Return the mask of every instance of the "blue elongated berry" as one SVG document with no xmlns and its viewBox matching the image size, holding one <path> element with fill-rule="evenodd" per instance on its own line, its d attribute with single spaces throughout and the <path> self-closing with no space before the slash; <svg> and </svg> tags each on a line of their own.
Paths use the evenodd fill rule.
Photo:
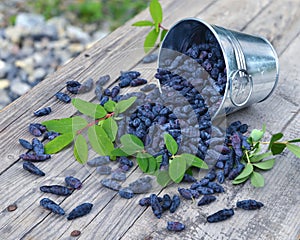
<svg viewBox="0 0 300 240">
<path fill-rule="evenodd" d="M 40 205 L 48 210 L 49 210 L 54 213 L 61 215 L 64 215 L 65 213 L 65 211 L 57 204 L 53 201 L 48 198 L 44 198 L 40 200 Z"/>
<path fill-rule="evenodd" d="M 161 218 L 163 210 L 161 205 L 156 195 L 155 194 L 151 194 L 150 198 L 150 202 L 151 204 L 152 210 L 154 214 L 157 218 Z"/>
<path fill-rule="evenodd" d="M 39 139 L 35 138 L 33 138 L 32 141 L 33 150 L 37 156 L 42 156 L 44 153 L 44 147 L 42 143 Z"/>
<path fill-rule="evenodd" d="M 33 174 L 40 176 L 45 176 L 45 173 L 42 171 L 32 163 L 31 162 L 25 161 L 23 164 L 23 169 L 24 169 Z"/>
<path fill-rule="evenodd" d="M 128 199 L 133 198 L 134 194 L 134 193 L 131 189 L 127 187 L 128 188 L 123 188 L 118 191 L 120 192 L 118 192 L 121 197 L 124 198 Z"/>
<path fill-rule="evenodd" d="M 92 210 L 93 204 L 89 203 L 84 203 L 78 206 L 70 212 L 67 218 L 67 220 L 73 220 L 73 219 L 87 215 Z"/>
<path fill-rule="evenodd" d="M 164 194 L 163 199 L 162 206 L 163 210 L 166 210 L 170 208 L 172 203 L 172 199 L 171 198 L 168 194 Z"/>
<path fill-rule="evenodd" d="M 24 139 L 19 139 L 19 142 L 22 146 L 23 147 L 26 149 L 31 150 L 33 147 L 31 143 Z"/>
<path fill-rule="evenodd" d="M 167 230 L 172 231 L 181 231 L 185 229 L 185 225 L 182 223 L 178 222 L 168 221 L 167 224 Z"/>
<path fill-rule="evenodd" d="M 57 92 L 55 95 L 57 99 L 65 103 L 70 103 L 71 101 L 71 97 L 65 93 L 61 92 Z"/>
<path fill-rule="evenodd" d="M 110 179 L 103 179 L 102 178 L 101 183 L 104 187 L 117 191 L 118 191 L 122 188 L 121 187 L 120 183 L 114 180 Z"/>
<path fill-rule="evenodd" d="M 199 200 L 198 205 L 199 206 L 206 205 L 211 203 L 215 201 L 216 199 L 216 197 L 211 195 L 205 195 Z"/>
<path fill-rule="evenodd" d="M 242 200 L 237 202 L 236 205 L 239 208 L 241 208 L 245 210 L 254 210 L 259 209 L 264 206 L 264 204 L 255 200 L 249 199 L 247 200 Z"/>
<path fill-rule="evenodd" d="M 43 116 L 47 115 L 51 113 L 51 107 L 47 107 L 43 108 L 34 112 L 34 115 L 40 117 L 38 116 Z"/>
<path fill-rule="evenodd" d="M 65 179 L 66 185 L 71 188 L 74 189 L 80 189 L 82 187 L 82 183 L 79 179 L 72 176 L 67 176 Z"/>
<path fill-rule="evenodd" d="M 223 221 L 229 218 L 234 215 L 234 210 L 232 209 L 223 209 L 213 214 L 208 216 L 207 219 L 208 222 L 211 223 L 216 222 Z"/>
<path fill-rule="evenodd" d="M 36 162 L 41 162 L 51 158 L 51 155 L 47 154 L 38 155 L 30 153 L 25 153 L 27 154 L 22 154 L 21 153 L 20 158 L 27 161 Z"/>
<path fill-rule="evenodd" d="M 134 79 L 130 82 L 130 86 L 133 87 L 135 87 L 143 85 L 147 83 L 147 80 L 145 79 L 139 78 L 135 78 L 137 79 Z"/>
<path fill-rule="evenodd" d="M 180 204 L 180 200 L 179 196 L 175 194 L 172 199 L 171 205 L 170 208 L 170 213 L 174 213 L 176 211 Z"/>
<path fill-rule="evenodd" d="M 193 195 L 190 189 L 180 188 L 178 188 L 178 191 L 183 198 L 190 200 L 193 198 Z"/>
<path fill-rule="evenodd" d="M 50 185 L 48 186 L 41 186 L 40 189 L 41 191 L 46 193 L 50 193 L 61 196 L 67 196 L 71 194 L 73 192 L 70 189 L 64 186 L 56 185 Z"/>
</svg>

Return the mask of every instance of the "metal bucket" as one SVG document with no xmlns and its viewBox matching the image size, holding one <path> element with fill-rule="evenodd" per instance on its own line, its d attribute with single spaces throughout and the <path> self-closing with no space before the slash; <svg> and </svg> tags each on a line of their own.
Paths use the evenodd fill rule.
<svg viewBox="0 0 300 240">
<path fill-rule="evenodd" d="M 259 36 L 254 36 L 230 30 L 217 26 L 208 24 L 201 20 L 192 18 L 182 20 L 177 23 L 169 30 L 162 43 L 160 49 L 158 63 L 158 67 L 168 69 L 168 67 L 165 62 L 165 58 L 170 56 L 170 52 L 182 53 L 184 48 L 190 46 L 194 43 L 203 41 L 207 32 L 211 32 L 216 39 L 222 52 L 225 63 L 226 75 L 226 84 L 225 89 L 222 95 L 222 99 L 217 107 L 217 110 L 211 115 L 212 119 L 218 116 L 222 116 L 230 113 L 255 103 L 261 102 L 267 99 L 275 89 L 278 80 L 279 70 L 277 54 L 269 41 Z"/>
</svg>

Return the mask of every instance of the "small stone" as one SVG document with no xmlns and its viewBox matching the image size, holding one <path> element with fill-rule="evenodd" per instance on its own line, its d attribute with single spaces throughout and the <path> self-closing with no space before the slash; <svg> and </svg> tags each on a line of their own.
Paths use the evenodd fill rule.
<svg viewBox="0 0 300 240">
<path fill-rule="evenodd" d="M 15 211 L 17 209 L 17 205 L 16 204 L 12 204 L 8 206 L 7 209 L 9 212 Z"/>
<path fill-rule="evenodd" d="M 36 27 L 38 25 L 43 25 L 45 22 L 44 18 L 42 15 L 29 13 L 20 13 L 16 16 L 16 20 L 15 25 L 19 27 L 27 28 L 28 29 L 32 29 Z"/>
<path fill-rule="evenodd" d="M 0 61 L 0 78 L 4 78 L 6 75 L 8 68 L 7 70 L 7 66 L 5 62 L 1 60 Z"/>
<path fill-rule="evenodd" d="M 26 93 L 26 92 L 30 90 L 30 86 L 28 84 L 18 81 L 13 81 L 11 84 L 11 91 L 16 94 L 18 95 L 22 95 Z"/>
<path fill-rule="evenodd" d="M 79 28 L 74 26 L 69 25 L 68 27 L 67 25 L 66 31 L 68 38 L 72 41 L 77 42 L 86 43 L 88 42 L 90 38 L 88 34 L 82 31 L 83 30 Z"/>
<path fill-rule="evenodd" d="M 81 231 L 77 230 L 73 230 L 70 235 L 70 236 L 75 237 L 80 236 L 81 235 Z"/>
<path fill-rule="evenodd" d="M 70 44 L 68 47 L 69 51 L 73 54 L 81 53 L 85 48 L 84 45 L 83 45 L 79 43 L 72 43 L 74 44 Z"/>
<path fill-rule="evenodd" d="M 33 74 L 33 78 L 34 76 L 35 81 L 39 81 L 43 80 L 43 79 L 46 75 L 47 73 L 45 69 L 43 68 L 39 68 L 35 69 L 35 70 Z"/>
<path fill-rule="evenodd" d="M 10 84 L 9 80 L 5 79 L 0 79 L 0 89 L 4 89 L 8 87 Z"/>
</svg>

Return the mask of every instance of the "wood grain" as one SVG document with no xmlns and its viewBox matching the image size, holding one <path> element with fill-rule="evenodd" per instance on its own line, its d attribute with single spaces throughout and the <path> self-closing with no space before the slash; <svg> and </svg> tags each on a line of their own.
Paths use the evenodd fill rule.
<svg viewBox="0 0 300 240">
<path fill-rule="evenodd" d="M 18 138 L 32 139 L 26 128 L 30 122 L 72 116 L 76 111 L 72 106 L 59 103 L 53 98 L 54 93 L 64 88 L 64 82 L 71 78 L 82 82 L 91 76 L 96 80 L 99 76 L 109 73 L 112 78 L 111 85 L 118 75 L 120 70 L 141 69 L 144 77 L 154 82 L 155 63 L 147 66 L 139 64 L 143 56 L 143 49 L 135 46 L 142 46 L 143 37 L 148 30 L 129 26 L 133 21 L 150 18 L 149 13 L 145 11 L 105 38 L 94 45 L 39 84 L 28 93 L 0 112 L 0 158 L 2 162 L 0 169 L 1 194 L 0 205 L 3 210 L 0 213 L 0 231 L 2 239 L 70 239 L 70 232 L 75 229 L 82 231 L 81 239 L 261 239 L 296 239 L 300 232 L 297 223 L 300 211 L 299 200 L 299 160 L 289 153 L 279 157 L 273 170 L 264 174 L 267 187 L 262 189 L 254 189 L 249 185 L 234 187 L 229 183 L 225 184 L 226 193 L 218 196 L 218 201 L 212 206 L 200 208 L 188 201 L 183 201 L 176 214 L 164 213 L 163 218 L 159 220 L 153 216 L 150 208 L 144 208 L 137 205 L 139 198 L 148 194 L 141 195 L 129 200 L 121 199 L 116 192 L 103 188 L 99 182 L 103 177 L 96 174 L 94 170 L 75 162 L 70 148 L 61 152 L 48 161 L 38 165 L 48 174 L 43 178 L 34 177 L 23 171 L 19 156 L 23 151 L 17 142 Z M 260 127 L 263 122 L 267 122 L 269 133 L 284 131 L 286 137 L 299 137 L 299 83 L 299 68 L 297 58 L 299 54 L 299 1 L 294 0 L 284 1 L 252 1 L 242 2 L 234 0 L 218 1 L 205 1 L 191 0 L 187 1 L 169 0 L 162 1 L 165 12 L 165 23 L 168 27 L 181 18 L 194 16 L 199 17 L 210 23 L 249 33 L 265 36 L 272 41 L 280 56 L 281 76 L 277 89 L 269 99 L 262 103 L 257 104 L 229 116 L 227 122 L 238 119 L 250 124 L 251 128 Z M 210 225 L 205 220 L 207 215 L 221 208 L 234 206 L 235 202 L 244 198 L 255 198 L 265 203 L 266 207 L 259 211 L 245 212 L 238 210 L 233 218 L 223 223 Z M 73 221 L 68 221 L 63 217 L 56 216 L 38 206 L 41 197 L 49 197 L 59 203 L 68 213 L 77 205 L 86 201 L 95 203 L 91 214 Z M 74 175 L 84 181 L 84 187 L 68 197 L 50 196 L 39 191 L 39 186 L 46 184 L 63 184 L 63 178 L 68 175 Z M 181 233 L 170 233 L 165 230 L 167 220 L 178 220 L 187 224 L 187 230 Z M 51 115 L 36 120 L 30 113 L 44 106 L 50 106 L 54 109 Z M 172 195 L 177 193 L 177 185 L 162 189 L 156 184 L 152 192 L 161 194 L 168 193 Z M 124 187 L 142 175 L 139 168 L 129 172 Z M 13 202 L 17 202 L 18 208 L 15 212 L 9 212 L 4 209 Z M 78 96 L 89 101 L 95 101 L 94 92 Z M 96 155 L 90 150 L 90 158 Z M 110 163 L 113 168 L 117 167 L 115 163 Z M 206 172 L 202 171 L 200 177 Z"/>
</svg>

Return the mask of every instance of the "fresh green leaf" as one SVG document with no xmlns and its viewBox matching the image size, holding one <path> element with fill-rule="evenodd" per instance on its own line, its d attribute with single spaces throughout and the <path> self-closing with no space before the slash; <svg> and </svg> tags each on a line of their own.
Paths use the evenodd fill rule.
<svg viewBox="0 0 300 240">
<path fill-rule="evenodd" d="M 48 131 L 53 131 L 61 133 L 66 133 L 75 132 L 81 129 L 82 129 L 88 125 L 88 122 L 84 119 L 82 117 L 76 116 L 71 118 L 55 119 L 42 122 L 43 125 L 45 125 Z"/>
<path fill-rule="evenodd" d="M 112 142 L 104 130 L 101 126 L 93 125 L 95 126 L 91 126 L 88 130 L 88 138 L 93 149 L 99 154 L 103 156 L 109 156 L 114 149 L 114 146 Z"/>
<path fill-rule="evenodd" d="M 254 142 L 257 142 L 262 139 L 262 138 L 264 134 L 265 133 L 261 130 L 255 129 L 253 129 L 250 135 L 250 136 Z"/>
<path fill-rule="evenodd" d="M 156 42 L 159 35 L 159 32 L 158 32 L 154 29 L 150 31 L 146 37 L 144 43 L 144 49 L 145 53 L 147 53 L 154 47 Z"/>
<path fill-rule="evenodd" d="M 47 154 L 52 154 L 56 153 L 60 151 L 70 144 L 73 140 L 74 136 L 72 132 L 68 132 L 70 133 L 65 133 L 61 135 L 58 136 L 49 142 L 44 146 L 45 152 Z"/>
<path fill-rule="evenodd" d="M 279 140 L 283 137 L 283 134 L 282 133 L 278 133 L 273 135 L 272 135 L 268 148 L 268 150 L 270 150 L 274 142 L 275 142 Z"/>
<path fill-rule="evenodd" d="M 152 157 L 148 158 L 149 165 L 148 168 L 148 172 L 149 174 L 153 174 L 157 169 L 158 167 L 156 159 L 152 156 L 150 155 Z"/>
<path fill-rule="evenodd" d="M 125 112 L 135 101 L 136 101 L 137 97 L 130 97 L 129 99 L 118 101 L 120 102 L 116 103 L 115 108 L 115 115 L 119 115 L 117 114 Z"/>
<path fill-rule="evenodd" d="M 253 155 L 250 157 L 250 161 L 253 163 L 258 162 L 268 157 L 272 156 L 272 152 L 268 152 L 264 153 L 255 155 Z"/>
<path fill-rule="evenodd" d="M 113 118 L 109 117 L 111 118 L 108 118 L 104 120 L 103 119 L 102 127 L 112 142 L 114 142 L 115 141 L 118 129 L 118 126 L 116 122 Z"/>
<path fill-rule="evenodd" d="M 162 187 L 168 186 L 167 185 L 171 180 L 170 176 L 169 175 L 168 171 L 162 171 L 158 170 L 156 173 L 157 181 Z"/>
<path fill-rule="evenodd" d="M 185 173 L 186 174 L 193 176 L 193 173 L 192 168 L 188 168 Z"/>
<path fill-rule="evenodd" d="M 105 106 L 103 106 L 106 111 L 111 113 L 112 111 L 113 113 L 116 105 L 116 102 L 115 102 L 111 100 L 107 101 L 104 105 Z"/>
<path fill-rule="evenodd" d="M 110 155 L 113 156 L 129 156 L 129 154 L 128 154 L 120 148 L 117 148 L 113 150 Z"/>
<path fill-rule="evenodd" d="M 161 166 L 160 165 L 162 161 L 162 155 L 160 155 L 155 158 L 156 160 L 157 166 Z"/>
<path fill-rule="evenodd" d="M 177 183 L 181 182 L 182 179 L 186 170 L 186 163 L 184 158 L 180 156 L 176 156 L 169 164 L 169 175 L 172 180 Z"/>
<path fill-rule="evenodd" d="M 165 134 L 164 135 L 164 141 L 166 145 L 166 147 L 171 154 L 174 155 L 177 153 L 178 149 L 178 145 L 174 138 L 171 135 L 167 133 Z"/>
<path fill-rule="evenodd" d="M 160 42 L 162 42 L 164 38 L 168 31 L 169 30 L 164 29 L 161 31 Z"/>
<path fill-rule="evenodd" d="M 150 21 L 146 20 L 141 20 L 143 21 L 138 21 L 132 24 L 132 26 L 142 27 L 147 26 L 154 26 L 154 23 Z"/>
<path fill-rule="evenodd" d="M 123 146 L 121 149 L 127 153 L 128 155 L 132 155 L 137 152 L 142 151 L 144 148 L 143 142 L 137 137 L 135 135 L 129 134 L 124 134 L 120 139 L 121 143 Z"/>
<path fill-rule="evenodd" d="M 287 145 L 284 143 L 273 143 L 271 147 L 271 151 L 273 155 L 281 154 L 283 152 Z"/>
<path fill-rule="evenodd" d="M 292 143 L 300 142 L 300 138 L 296 139 L 295 139 L 287 141 L 287 142 Z"/>
<path fill-rule="evenodd" d="M 146 153 L 138 152 L 136 158 L 138 164 L 140 169 L 144 172 L 147 172 L 149 165 L 149 158 L 153 157 L 150 154 Z"/>
<path fill-rule="evenodd" d="M 152 0 L 150 3 L 150 7 L 149 5 L 151 15 L 154 22 L 156 26 L 156 32 L 158 32 L 160 22 L 161 24 L 163 17 L 163 15 L 162 8 L 158 0 Z"/>
<path fill-rule="evenodd" d="M 246 181 L 251 177 L 249 176 L 247 176 L 247 177 L 239 179 L 239 180 L 234 179 L 232 182 L 232 184 L 236 185 L 242 183 Z"/>
<path fill-rule="evenodd" d="M 251 175 L 250 176 L 251 180 L 251 184 L 255 187 L 263 187 L 264 185 L 264 178 L 260 173 L 253 171 Z"/>
<path fill-rule="evenodd" d="M 88 102 L 78 98 L 73 98 L 72 100 L 72 104 L 75 106 L 78 111 L 87 116 L 89 116 L 95 119 L 103 118 L 107 113 L 106 111 L 101 105 L 93 103 Z"/>
<path fill-rule="evenodd" d="M 275 161 L 275 159 L 268 159 L 270 160 L 266 160 L 258 163 L 252 164 L 256 167 L 263 170 L 267 170 L 271 169 L 274 165 Z"/>
<path fill-rule="evenodd" d="M 239 180 L 249 176 L 253 171 L 253 165 L 248 163 L 247 163 L 244 169 L 243 170 L 234 180 Z"/>
<path fill-rule="evenodd" d="M 88 157 L 88 146 L 86 140 L 82 134 L 79 134 L 76 139 L 74 146 L 74 155 L 76 159 L 79 163 L 83 164 L 87 161 Z"/>
<path fill-rule="evenodd" d="M 294 144 L 292 144 L 288 143 L 287 145 L 286 143 L 286 146 L 288 149 L 289 150 L 297 157 L 300 158 L 300 147 Z"/>
<path fill-rule="evenodd" d="M 184 153 L 180 155 L 185 161 L 186 163 L 186 168 L 188 168 L 192 166 L 199 168 L 206 169 L 208 169 L 208 165 L 202 160 L 194 155 L 186 153 Z"/>
</svg>

